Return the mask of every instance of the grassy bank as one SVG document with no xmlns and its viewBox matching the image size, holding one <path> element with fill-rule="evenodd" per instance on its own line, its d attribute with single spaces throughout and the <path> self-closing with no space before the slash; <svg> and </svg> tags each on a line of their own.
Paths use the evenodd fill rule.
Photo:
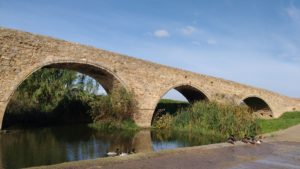
<svg viewBox="0 0 300 169">
<path fill-rule="evenodd" d="M 258 119 L 258 123 L 260 127 L 261 133 L 266 133 L 273 132 L 278 130 L 285 129 L 292 126 L 299 124 L 300 124 L 300 112 L 286 112 L 280 117 L 276 119 Z"/>
</svg>

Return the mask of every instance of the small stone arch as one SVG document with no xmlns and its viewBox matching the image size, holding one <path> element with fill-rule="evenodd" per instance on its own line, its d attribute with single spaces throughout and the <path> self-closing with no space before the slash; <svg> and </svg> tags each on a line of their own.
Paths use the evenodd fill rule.
<svg viewBox="0 0 300 169">
<path fill-rule="evenodd" d="M 73 70 L 90 76 L 96 80 L 97 82 L 101 84 L 101 85 L 108 94 L 114 90 L 121 87 L 128 91 L 129 91 L 129 89 L 125 82 L 115 73 L 104 66 L 102 65 L 90 62 L 78 60 L 51 60 L 53 61 L 43 62 L 21 72 L 13 84 L 12 89 L 12 90 L 6 92 L 10 92 L 6 103 L 3 109 L 3 113 L 0 113 L 0 125 L 0 129 L 2 129 L 3 125 L 3 121 L 7 107 L 12 97 L 20 85 L 30 76 L 35 72 L 43 68 L 53 68 Z"/>
<path fill-rule="evenodd" d="M 174 86 L 169 87 L 161 93 L 158 99 L 157 99 L 155 103 L 157 104 L 162 97 L 172 89 L 174 89 L 176 90 L 184 96 L 190 102 L 191 102 L 199 100 L 203 100 L 210 101 L 208 93 L 203 90 L 201 90 L 197 87 L 194 85 L 189 84 L 185 83 L 181 83 L 183 84 L 172 85 Z M 198 95 L 194 93 L 193 92 L 199 93 L 198 94 Z"/>
<path fill-rule="evenodd" d="M 260 97 L 254 95 L 252 96 L 248 96 L 242 99 L 240 103 L 241 105 L 245 105 L 249 107 L 252 111 L 253 113 L 259 117 L 268 118 L 273 117 L 273 112 L 271 108 L 267 102 L 263 99 Z"/>
<path fill-rule="evenodd" d="M 160 113 L 160 110 L 157 110 L 157 105 L 158 105 L 161 98 L 165 95 L 171 90 L 174 89 L 178 91 L 180 93 L 187 99 L 189 103 L 192 103 L 198 101 L 209 101 L 209 97 L 205 92 L 194 86 L 190 84 L 188 84 L 182 83 L 184 84 L 180 84 L 174 85 L 168 88 L 161 94 L 159 96 L 155 101 L 153 107 L 153 111 L 151 119 L 151 125 L 153 121 L 155 116 L 156 116 L 156 113 Z"/>
</svg>

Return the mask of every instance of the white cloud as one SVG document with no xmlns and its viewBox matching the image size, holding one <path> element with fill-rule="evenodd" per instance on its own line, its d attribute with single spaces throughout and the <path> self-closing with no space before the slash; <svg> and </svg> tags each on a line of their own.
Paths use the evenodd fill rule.
<svg viewBox="0 0 300 169">
<path fill-rule="evenodd" d="M 191 26 L 187 26 L 181 29 L 182 34 L 187 35 L 191 35 L 197 31 L 197 29 L 195 27 Z"/>
<path fill-rule="evenodd" d="M 193 44 L 197 46 L 201 46 L 201 43 L 197 41 L 192 41 L 192 45 Z"/>
<path fill-rule="evenodd" d="M 207 40 L 207 43 L 211 45 L 215 45 L 217 42 L 215 39 L 211 38 Z"/>
<path fill-rule="evenodd" d="M 300 63 L 300 50 L 298 46 L 299 46 L 297 42 L 293 42 L 292 40 L 286 39 L 281 39 L 280 43 L 277 45 L 279 45 L 277 49 L 280 51 L 277 53 L 277 57 L 284 60 L 296 62 Z"/>
<path fill-rule="evenodd" d="M 170 36 L 170 34 L 167 30 L 163 29 L 159 29 L 161 30 L 157 30 L 154 32 L 154 36 L 158 37 L 159 38 L 165 38 Z"/>
<path fill-rule="evenodd" d="M 286 12 L 287 14 L 295 23 L 300 24 L 300 9 L 297 8 L 293 5 L 289 6 L 291 7 L 286 8 Z"/>
</svg>

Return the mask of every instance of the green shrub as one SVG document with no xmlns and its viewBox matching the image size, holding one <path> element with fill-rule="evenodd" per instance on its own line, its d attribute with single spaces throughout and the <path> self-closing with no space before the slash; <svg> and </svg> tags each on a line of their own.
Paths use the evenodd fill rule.
<svg viewBox="0 0 300 169">
<path fill-rule="evenodd" d="M 132 119 L 133 114 L 136 109 L 136 104 L 133 98 L 131 93 L 127 92 L 124 88 L 120 88 L 120 89 L 113 91 L 110 95 L 103 97 L 98 97 L 89 102 L 90 108 L 91 106 L 90 112 L 91 116 L 95 122 L 100 121 L 104 119 L 113 119 L 118 121 L 129 120 L 127 119 Z"/>
<path fill-rule="evenodd" d="M 196 102 L 191 106 L 178 112 L 177 112 L 175 116 L 165 115 L 158 119 L 153 125 L 157 128 L 170 128 L 178 130 L 188 130 L 192 131 L 195 130 L 199 131 L 208 132 L 218 133 L 226 137 L 231 134 L 241 137 L 245 135 L 255 135 L 259 130 L 258 124 L 256 119 L 247 107 L 233 105 L 221 104 L 214 102 Z"/>
<path fill-rule="evenodd" d="M 160 129 L 170 129 L 172 124 L 173 118 L 173 116 L 168 113 L 166 114 L 165 114 L 160 117 L 156 120 L 155 119 L 154 124 L 155 128 Z"/>
</svg>

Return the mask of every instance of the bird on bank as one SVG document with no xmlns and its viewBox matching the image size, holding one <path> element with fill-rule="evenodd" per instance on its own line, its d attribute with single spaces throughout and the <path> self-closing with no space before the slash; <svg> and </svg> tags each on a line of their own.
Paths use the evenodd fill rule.
<svg viewBox="0 0 300 169">
<path fill-rule="evenodd" d="M 255 145 L 256 141 L 254 137 L 252 136 L 250 140 L 249 141 L 250 144 Z"/>
<path fill-rule="evenodd" d="M 260 144 L 259 145 L 263 142 L 260 140 L 256 140 L 256 144 Z"/>
<path fill-rule="evenodd" d="M 260 144 L 264 141 L 262 141 L 262 136 L 259 136 L 257 140 L 256 139 L 256 144 Z"/>
<path fill-rule="evenodd" d="M 127 153 L 122 152 L 119 156 L 125 156 L 136 153 L 134 148 L 132 148 L 130 152 L 130 150 L 128 151 L 127 152 Z"/>
<path fill-rule="evenodd" d="M 118 147 L 115 152 L 107 152 L 107 156 L 116 156 L 120 154 L 120 151 Z"/>
<path fill-rule="evenodd" d="M 230 135 L 228 139 L 227 140 L 228 143 L 233 144 L 236 142 L 236 139 L 234 135 Z"/>
<path fill-rule="evenodd" d="M 253 136 L 249 142 L 250 143 L 254 145 L 257 145 L 255 144 L 260 145 L 262 142 L 261 136 L 257 139 L 254 137 Z"/>
<path fill-rule="evenodd" d="M 260 144 L 260 142 L 258 143 L 256 139 L 254 138 L 256 137 L 252 137 L 250 141 L 248 142 L 253 145 Z"/>
<path fill-rule="evenodd" d="M 244 135 L 244 136 L 241 141 L 244 143 L 247 143 L 245 144 L 249 143 L 250 139 L 251 138 L 247 137 L 247 135 Z"/>
<path fill-rule="evenodd" d="M 122 152 L 119 156 L 126 156 L 130 154 Z"/>
</svg>

